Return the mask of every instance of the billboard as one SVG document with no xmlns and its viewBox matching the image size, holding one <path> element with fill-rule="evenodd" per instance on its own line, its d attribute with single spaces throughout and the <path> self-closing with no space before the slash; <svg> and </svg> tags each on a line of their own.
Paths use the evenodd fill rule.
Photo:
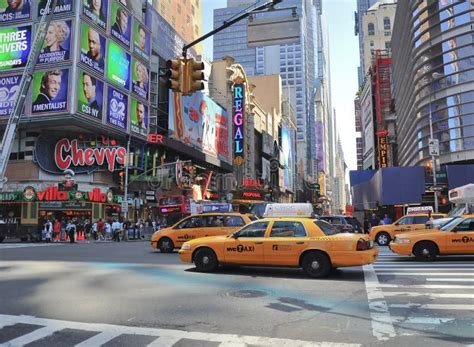
<svg viewBox="0 0 474 347">
<path fill-rule="evenodd" d="M 59 0 L 54 10 L 54 14 L 60 14 L 72 12 L 73 8 L 72 4 L 74 0 Z M 45 8 L 48 1 L 49 0 L 39 0 L 38 5 L 38 9 L 37 13 L 38 17 L 40 17 L 46 12 Z M 47 12 L 48 14 L 49 12 L 49 8 Z"/>
<path fill-rule="evenodd" d="M 107 123 L 116 126 L 125 130 L 127 129 L 128 113 L 128 96 L 112 87 L 108 85 L 107 100 Z"/>
<path fill-rule="evenodd" d="M 134 52 L 144 59 L 149 61 L 150 53 L 150 43 L 151 45 L 150 38 L 150 33 L 146 30 L 144 25 L 135 20 L 134 24 L 133 37 L 133 42 Z"/>
<path fill-rule="evenodd" d="M 0 28 L 0 71 L 15 68 L 20 68 L 25 67 L 27 62 L 29 53 L 31 48 L 31 26 L 20 26 L 22 27 Z"/>
<path fill-rule="evenodd" d="M 130 47 L 131 29 L 131 21 L 132 17 L 129 12 L 119 5 L 117 1 L 112 2 L 111 15 L 111 21 L 112 25 L 111 30 L 111 35 L 118 39 L 122 43 L 128 47 Z"/>
<path fill-rule="evenodd" d="M 198 149 L 207 154 L 218 158 L 223 161 L 230 162 L 229 139 L 229 117 L 227 111 L 221 107 L 208 97 L 200 92 L 197 92 L 190 96 L 183 96 L 178 93 L 174 93 L 170 91 L 169 104 L 169 128 L 172 132 L 174 138 L 186 144 Z"/>
<path fill-rule="evenodd" d="M 288 190 L 293 190 L 293 186 L 294 166 L 295 164 L 294 159 L 296 155 L 295 151 L 294 136 L 294 130 L 282 126 L 281 131 L 281 144 L 282 150 L 281 163 L 284 167 L 284 171 L 283 184 L 284 188 Z"/>
<path fill-rule="evenodd" d="M 90 68 L 94 70 L 103 76 L 104 72 L 104 64 L 105 50 L 106 40 L 104 36 L 100 35 L 98 31 L 91 27 L 86 23 L 82 22 L 81 24 L 80 59 L 81 62 Z"/>
<path fill-rule="evenodd" d="M 69 82 L 69 69 L 54 69 L 52 70 L 35 72 L 33 75 L 32 90 L 32 102 L 31 113 L 32 115 L 43 114 L 62 113 L 67 112 L 69 108 L 68 102 Z"/>
<path fill-rule="evenodd" d="M 113 41 L 109 40 L 108 45 L 107 57 L 107 61 L 112 63 L 107 64 L 107 76 L 108 80 L 119 86 L 124 88 L 128 90 L 130 89 L 130 74 L 131 56 L 126 51 Z"/>
<path fill-rule="evenodd" d="M 0 116 L 7 116 L 11 115 L 14 107 L 14 103 L 18 95 L 17 95 L 19 91 L 19 87 L 21 80 L 22 75 L 10 75 L 8 76 L 0 76 Z"/>
<path fill-rule="evenodd" d="M 85 16 L 101 28 L 106 30 L 107 26 L 108 10 L 108 0 L 82 0 L 82 7 L 84 16 Z"/>
<path fill-rule="evenodd" d="M 102 118 L 103 103 L 104 89 L 104 83 L 98 79 L 88 72 L 83 71 L 79 70 L 79 74 L 77 80 L 77 112 L 84 115 L 93 117 L 98 119 Z"/>
<path fill-rule="evenodd" d="M 146 104 L 134 98 L 131 99 L 130 116 L 130 127 L 132 132 L 146 136 L 147 136 L 148 132 L 149 113 L 149 109 Z"/>
<path fill-rule="evenodd" d="M 316 143 L 316 157 L 318 169 L 318 171 L 322 172 L 326 172 L 325 148 L 325 144 L 324 139 L 325 135 L 324 130 L 324 125 L 322 121 L 316 121 L 315 127 Z"/>
<path fill-rule="evenodd" d="M 144 99 L 149 100 L 149 70 L 144 63 L 137 59 L 133 59 L 132 78 L 132 92 Z"/>
<path fill-rule="evenodd" d="M 51 22 L 48 28 L 42 48 L 38 57 L 37 64 L 52 63 L 58 63 L 67 61 L 70 59 L 71 43 L 71 38 L 72 32 L 71 30 L 72 20 L 60 20 Z"/>
<path fill-rule="evenodd" d="M 240 166 L 244 163 L 245 157 L 244 146 L 245 130 L 244 126 L 245 112 L 245 84 L 234 84 L 233 89 L 233 140 L 234 144 L 233 147 L 233 158 L 234 165 Z"/>
<path fill-rule="evenodd" d="M 9 0 L 0 0 L 0 22 L 5 23 L 21 20 L 27 20 L 31 18 L 30 0 L 15 1 Z"/>
</svg>

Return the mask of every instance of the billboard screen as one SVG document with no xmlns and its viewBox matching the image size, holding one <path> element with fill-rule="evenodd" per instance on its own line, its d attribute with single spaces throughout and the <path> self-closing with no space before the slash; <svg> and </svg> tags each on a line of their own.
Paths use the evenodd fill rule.
<svg viewBox="0 0 474 347">
<path fill-rule="evenodd" d="M 145 136 L 148 134 L 149 109 L 146 104 L 133 98 L 131 99 L 130 116 L 130 125 L 131 131 Z"/>
<path fill-rule="evenodd" d="M 79 70 L 79 73 L 77 81 L 77 112 L 84 115 L 93 117 L 98 119 L 102 118 L 103 103 L 104 89 L 104 83 L 98 79 L 88 72 L 83 71 Z"/>
<path fill-rule="evenodd" d="M 134 24 L 133 38 L 133 42 L 134 52 L 140 56 L 144 59 L 149 60 L 150 52 L 150 34 L 145 28 L 145 26 L 137 21 L 135 21 Z"/>
<path fill-rule="evenodd" d="M 0 0 L 0 22 L 5 23 L 20 20 L 27 20 L 31 18 L 30 0 L 17 1 L 7 0 Z"/>
<path fill-rule="evenodd" d="M 108 8 L 108 0 L 82 0 L 83 6 L 83 14 L 93 22 L 100 27 L 106 31 L 107 26 Z"/>
<path fill-rule="evenodd" d="M 98 31 L 91 27 L 87 24 L 83 22 L 81 25 L 80 57 L 80 61 L 87 66 L 102 75 L 104 74 L 104 64 L 105 48 L 106 40 L 104 36 L 100 35 Z"/>
<path fill-rule="evenodd" d="M 42 114 L 63 113 L 68 111 L 68 94 L 69 90 L 68 86 L 69 74 L 69 69 L 54 69 L 52 70 L 35 72 L 33 75 L 32 90 L 32 105 L 31 112 L 33 115 Z"/>
<path fill-rule="evenodd" d="M 132 92 L 144 99 L 149 100 L 149 70 L 144 63 L 136 59 L 133 59 L 132 80 Z"/>
<path fill-rule="evenodd" d="M 178 140 L 198 149 L 208 154 L 228 162 L 230 161 L 229 140 L 229 117 L 227 111 L 225 110 L 208 97 L 200 92 L 197 92 L 190 96 L 182 96 L 181 94 L 170 92 L 169 105 L 169 128 L 173 133 L 173 137 Z"/>
<path fill-rule="evenodd" d="M 61 20 L 51 22 L 48 28 L 42 48 L 37 61 L 38 64 L 49 63 L 56 63 L 68 61 L 70 59 L 71 43 L 71 36 L 72 32 L 71 30 L 72 20 Z"/>
<path fill-rule="evenodd" d="M 124 88 L 128 90 L 130 89 L 130 72 L 131 56 L 126 51 L 113 41 L 108 42 L 107 60 L 111 64 L 107 64 L 107 76 L 108 80 L 119 86 Z"/>
<path fill-rule="evenodd" d="M 0 76 L 0 116 L 8 116 L 12 113 L 14 105 L 18 93 L 22 75 L 12 75 L 8 76 Z"/>
<path fill-rule="evenodd" d="M 281 138 L 282 154 L 281 163 L 284 167 L 284 188 L 288 190 L 293 190 L 293 186 L 294 164 L 295 166 L 294 159 L 296 155 L 294 144 L 294 130 L 282 126 L 281 134 Z"/>
<path fill-rule="evenodd" d="M 107 123 L 116 126 L 125 130 L 127 129 L 128 113 L 128 96 L 112 87 L 108 86 L 107 99 Z"/>
<path fill-rule="evenodd" d="M 111 21 L 112 25 L 111 30 L 111 35 L 118 39 L 121 42 L 128 47 L 130 47 L 131 29 L 131 21 L 132 17 L 129 12 L 119 5 L 117 1 L 112 2 L 111 15 Z"/>
<path fill-rule="evenodd" d="M 72 4 L 74 0 L 59 0 L 54 11 L 54 14 L 60 14 L 72 12 L 73 8 Z M 38 9 L 37 13 L 38 17 L 40 17 L 46 12 L 45 8 L 48 1 L 46 0 L 39 0 L 38 5 Z M 48 14 L 49 12 L 49 8 L 47 12 Z"/>
<path fill-rule="evenodd" d="M 0 71 L 15 68 L 20 68 L 25 67 L 31 47 L 31 26 L 20 26 L 22 27 L 4 28 L 0 28 Z"/>
</svg>

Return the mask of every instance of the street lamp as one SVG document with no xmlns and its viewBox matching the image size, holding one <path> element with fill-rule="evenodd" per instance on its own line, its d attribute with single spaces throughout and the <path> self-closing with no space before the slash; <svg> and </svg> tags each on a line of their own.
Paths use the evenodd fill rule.
<svg viewBox="0 0 474 347">
<path fill-rule="evenodd" d="M 434 141 L 432 118 L 432 104 L 433 82 L 443 77 L 444 76 L 442 73 L 434 72 L 432 74 L 432 80 L 430 84 L 430 88 L 429 109 L 429 115 L 430 137 L 430 143 L 433 143 Z M 433 150 L 431 154 L 432 165 L 433 183 L 434 201 L 434 205 L 435 212 L 438 212 L 438 199 L 436 187 L 437 185 L 436 170 L 437 172 L 436 165 L 436 158 Z"/>
</svg>

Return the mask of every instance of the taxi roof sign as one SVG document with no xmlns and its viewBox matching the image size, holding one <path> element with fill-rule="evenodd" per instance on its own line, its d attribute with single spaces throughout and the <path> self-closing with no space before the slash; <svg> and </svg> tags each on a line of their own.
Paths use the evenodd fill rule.
<svg viewBox="0 0 474 347">
<path fill-rule="evenodd" d="M 429 213 L 433 213 L 433 207 L 431 206 L 417 206 L 415 207 L 408 207 L 407 210 L 406 214 L 412 214 Z"/>
<path fill-rule="evenodd" d="M 266 205 L 265 211 L 263 215 L 264 218 L 273 217 L 307 217 L 309 218 L 314 217 L 313 207 L 311 203 L 274 203 Z"/>
</svg>

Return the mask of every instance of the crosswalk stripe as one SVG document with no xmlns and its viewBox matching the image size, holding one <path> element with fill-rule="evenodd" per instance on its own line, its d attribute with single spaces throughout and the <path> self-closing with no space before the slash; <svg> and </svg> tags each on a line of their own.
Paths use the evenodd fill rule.
<svg viewBox="0 0 474 347">
<path fill-rule="evenodd" d="M 396 316 L 392 316 L 393 321 L 397 323 L 419 324 L 424 324 L 437 325 L 454 321 L 456 319 L 454 318 L 432 317 L 408 317 Z"/>
<path fill-rule="evenodd" d="M 42 328 L 35 330 L 32 332 L 9 341 L 7 345 L 8 346 L 23 346 L 30 343 L 41 339 L 52 334 L 59 330 L 56 328 L 47 326 Z"/>
<path fill-rule="evenodd" d="M 121 332 L 117 331 L 104 331 L 76 345 L 76 347 L 89 347 L 100 346 L 117 337 L 121 335 Z"/>
<path fill-rule="evenodd" d="M 409 303 L 407 304 L 390 304 L 389 307 L 396 308 L 406 308 L 410 309 L 411 308 L 428 309 L 441 310 L 463 310 L 470 311 L 474 310 L 474 305 L 469 305 L 461 304 L 463 305 L 449 304 L 423 304 L 413 303 Z"/>
<path fill-rule="evenodd" d="M 455 298 L 474 299 L 474 294 L 452 293 L 433 293 L 405 292 L 384 292 L 384 295 L 389 297 L 400 296 L 421 297 L 425 297 L 425 296 L 433 298 Z"/>
<path fill-rule="evenodd" d="M 462 272 L 455 272 L 457 273 L 449 272 L 422 272 L 414 273 L 394 272 L 377 272 L 377 275 L 389 275 L 410 276 L 474 276 L 474 273 Z"/>
<path fill-rule="evenodd" d="M 147 347 L 167 347 L 172 346 L 182 338 L 178 337 L 169 337 L 161 336 L 163 337 L 159 337 L 149 344 L 148 343 Z"/>
<path fill-rule="evenodd" d="M 428 281 L 433 282 L 437 281 L 440 282 L 474 282 L 474 279 L 458 278 L 427 278 L 424 280 Z"/>
<path fill-rule="evenodd" d="M 464 289 L 473 290 L 474 286 L 470 285 L 436 285 L 432 284 L 422 285 L 400 284 L 393 284 L 379 283 L 378 286 L 380 288 L 402 288 L 423 289 Z"/>
</svg>

